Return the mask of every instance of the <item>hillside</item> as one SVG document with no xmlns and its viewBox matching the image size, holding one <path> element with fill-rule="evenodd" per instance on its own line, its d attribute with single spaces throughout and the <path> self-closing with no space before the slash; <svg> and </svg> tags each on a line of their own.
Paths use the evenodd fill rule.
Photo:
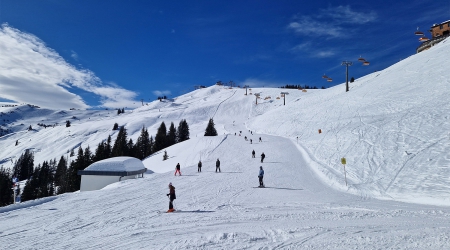
<svg viewBox="0 0 450 250">
<path fill-rule="evenodd" d="M 135 140 L 144 125 L 153 136 L 162 121 L 168 124 L 186 119 L 190 127 L 191 139 L 168 148 L 169 160 L 163 162 L 161 151 L 142 161 L 153 172 L 140 179 L 120 182 L 98 191 L 67 194 L 0 208 L 0 245 L 14 248 L 16 237 L 26 237 L 30 242 L 20 242 L 19 248 L 83 248 L 87 246 L 105 249 L 166 248 L 170 249 L 253 248 L 310 248 L 314 249 L 385 248 L 444 249 L 449 247 L 450 189 L 450 136 L 449 105 L 446 99 L 450 92 L 450 70 L 446 61 L 450 54 L 449 39 L 429 50 L 412 56 L 382 71 L 372 73 L 351 83 L 349 93 L 342 84 L 326 90 L 287 90 L 285 106 L 280 95 L 281 89 L 253 88 L 248 96 L 244 89 L 215 86 L 194 91 L 171 100 L 157 101 L 120 115 L 113 111 L 55 111 L 24 106 L 0 108 L 5 124 L 13 133 L 0 137 L 0 164 L 7 167 L 26 149 L 35 151 L 35 163 L 66 155 L 69 150 L 78 146 L 95 148 L 98 143 L 117 132 L 111 130 L 114 123 L 125 126 L 130 137 Z M 168 202 L 165 194 L 169 181 L 177 187 L 176 214 L 163 214 Z M 212 116 L 220 136 L 203 137 L 207 122 Z M 259 165 L 266 169 L 266 189 L 256 188 Z M 262 163 L 250 157 L 253 149 L 260 155 L 263 151 L 268 158 Z M 346 157 L 348 187 L 345 183 L 340 157 Z M 174 178 L 172 171 L 177 163 L 181 163 L 183 176 Z M 214 173 L 214 162 L 218 157 L 222 163 L 222 173 Z M 205 170 L 198 174 L 196 164 L 201 158 Z M 42 128 L 36 123 L 59 124 L 54 127 Z M 70 128 L 64 127 L 67 119 L 73 121 Z M 263 97 L 255 104 L 255 93 Z M 244 140 L 244 136 L 253 139 L 253 143 Z M 29 124 L 35 129 L 27 132 Z"/>
</svg>

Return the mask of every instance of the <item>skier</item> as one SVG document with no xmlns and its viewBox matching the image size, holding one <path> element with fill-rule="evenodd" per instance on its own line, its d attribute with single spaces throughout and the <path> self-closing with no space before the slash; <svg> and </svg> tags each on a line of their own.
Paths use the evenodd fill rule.
<svg viewBox="0 0 450 250">
<path fill-rule="evenodd" d="M 170 201 L 169 202 L 169 210 L 166 212 L 171 212 L 175 211 L 173 207 L 173 202 L 175 198 L 176 200 L 175 187 L 171 184 L 173 183 L 169 183 L 169 194 L 166 195 L 168 196 Z"/>
<path fill-rule="evenodd" d="M 262 164 L 265 157 L 264 151 L 261 155 L 261 162 Z"/>
<path fill-rule="evenodd" d="M 253 149 L 252 154 L 252 158 L 255 158 L 255 151 Z"/>
<path fill-rule="evenodd" d="M 247 141 L 247 137 L 245 135 L 244 139 Z"/>
<path fill-rule="evenodd" d="M 174 175 L 176 176 L 177 172 L 178 172 L 181 177 L 180 165 L 179 162 L 176 166 L 176 170 Z"/>
<path fill-rule="evenodd" d="M 217 171 L 221 172 L 220 167 L 220 163 L 219 159 L 217 159 L 216 164 L 216 173 Z"/>
<path fill-rule="evenodd" d="M 259 179 L 259 187 L 265 187 L 263 181 L 264 171 L 262 166 L 260 166 L 260 169 L 258 177 Z"/>
<path fill-rule="evenodd" d="M 198 172 L 201 172 L 202 163 L 203 162 L 199 161 L 198 166 Z"/>
<path fill-rule="evenodd" d="M 252 144 L 252 139 L 250 139 L 250 143 Z"/>
<path fill-rule="evenodd" d="M 259 138 L 259 142 L 262 142 L 262 140 L 260 136 Z"/>
</svg>

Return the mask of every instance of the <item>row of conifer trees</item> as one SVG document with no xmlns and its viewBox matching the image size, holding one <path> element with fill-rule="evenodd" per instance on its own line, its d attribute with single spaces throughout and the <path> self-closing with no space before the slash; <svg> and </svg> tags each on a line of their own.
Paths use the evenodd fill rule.
<svg viewBox="0 0 450 250">
<path fill-rule="evenodd" d="M 98 161 L 112 157 L 123 156 L 129 156 L 138 158 L 142 160 L 156 152 L 172 145 L 189 139 L 189 127 L 186 120 L 181 120 L 177 129 L 172 122 L 168 131 L 164 122 L 162 122 L 158 129 L 154 139 L 149 134 L 146 128 L 142 128 L 141 133 L 135 144 L 132 139 L 128 139 L 126 129 L 122 126 L 113 145 L 111 145 L 111 136 L 99 143 L 93 154 L 89 146 L 84 149 L 80 146 L 75 159 L 70 161 L 68 157 L 61 156 L 58 162 L 55 160 L 45 161 L 34 168 L 34 156 L 32 152 L 28 150 L 23 153 L 15 163 L 12 171 L 0 167 L 0 207 L 13 203 L 12 176 L 16 177 L 20 181 L 27 180 L 21 196 L 21 202 L 25 201 L 59 194 L 76 191 L 80 189 L 81 177 L 77 174 L 79 170 L 83 170 L 91 164 Z M 76 156 L 73 149 L 70 152 L 70 157 Z"/>
</svg>

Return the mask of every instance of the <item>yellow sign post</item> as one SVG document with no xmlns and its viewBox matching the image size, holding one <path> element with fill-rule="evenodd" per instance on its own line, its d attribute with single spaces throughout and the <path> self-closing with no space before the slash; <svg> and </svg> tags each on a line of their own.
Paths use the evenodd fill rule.
<svg viewBox="0 0 450 250">
<path fill-rule="evenodd" d="M 343 158 L 341 158 L 341 163 L 343 164 L 344 168 L 344 173 L 346 186 L 347 186 L 346 173 L 345 167 L 346 163 L 346 160 L 343 156 Z"/>
</svg>

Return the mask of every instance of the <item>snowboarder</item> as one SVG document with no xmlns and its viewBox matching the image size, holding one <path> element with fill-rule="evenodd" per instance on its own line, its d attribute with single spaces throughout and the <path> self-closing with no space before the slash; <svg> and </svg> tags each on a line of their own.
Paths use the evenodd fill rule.
<svg viewBox="0 0 450 250">
<path fill-rule="evenodd" d="M 169 202 L 169 210 L 166 212 L 171 212 L 175 211 L 173 207 L 173 202 L 175 198 L 176 200 L 175 187 L 171 184 L 173 183 L 169 183 L 169 194 L 166 195 L 168 196 L 170 201 Z"/>
<path fill-rule="evenodd" d="M 176 169 L 174 176 L 175 174 L 175 177 L 178 172 L 181 177 L 180 165 L 179 162 L 176 166 L 175 170 Z"/>
<path fill-rule="evenodd" d="M 261 162 L 262 164 L 265 157 L 264 151 L 261 155 Z"/>
<path fill-rule="evenodd" d="M 216 164 L 216 173 L 217 171 L 221 172 L 220 166 L 220 162 L 219 159 L 217 159 Z"/>
<path fill-rule="evenodd" d="M 252 158 L 255 158 L 255 152 L 256 151 L 252 150 Z"/>
<path fill-rule="evenodd" d="M 260 136 L 259 138 L 259 142 L 262 142 L 262 140 Z"/>
<path fill-rule="evenodd" d="M 202 163 L 203 162 L 199 161 L 198 166 L 198 172 L 201 172 Z"/>
<path fill-rule="evenodd" d="M 259 187 L 265 187 L 263 181 L 264 171 L 262 166 L 260 166 L 259 175 L 258 174 L 259 182 Z"/>
</svg>

